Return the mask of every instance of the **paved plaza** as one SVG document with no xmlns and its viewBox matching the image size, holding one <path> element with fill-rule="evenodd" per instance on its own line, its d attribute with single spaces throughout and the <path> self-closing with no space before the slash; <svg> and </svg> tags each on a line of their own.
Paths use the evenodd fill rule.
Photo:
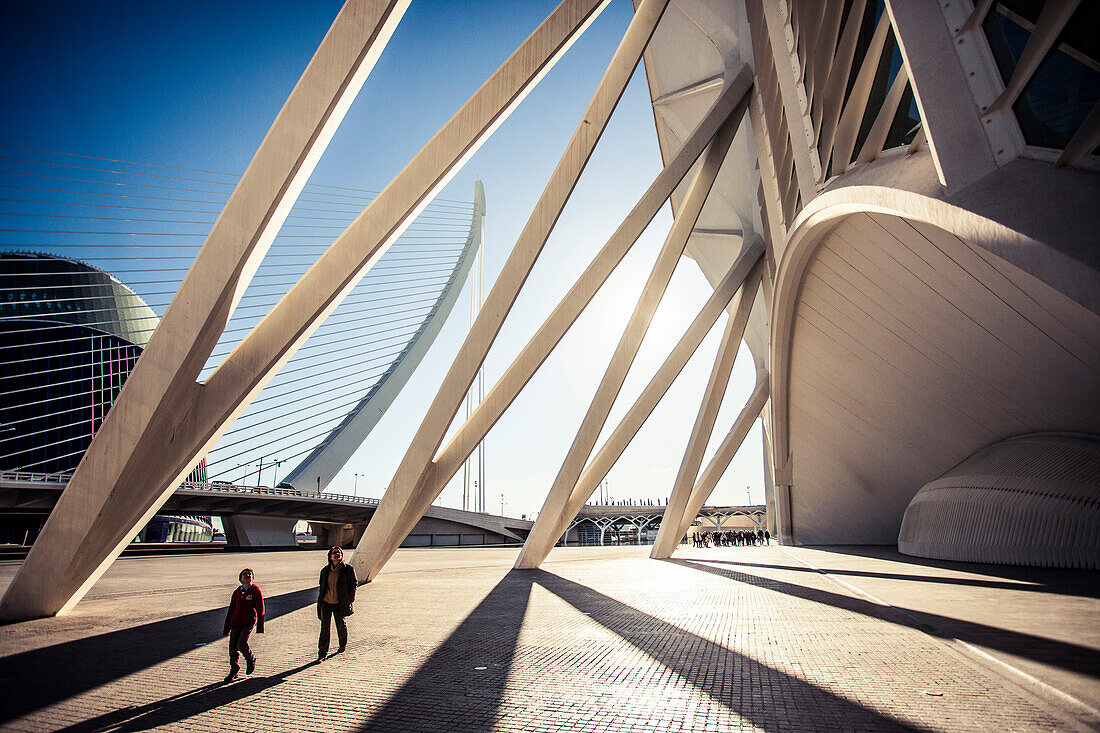
<svg viewBox="0 0 1100 733">
<path fill-rule="evenodd" d="M 199 731 L 482 731 L 1088 730 L 1100 727 L 1100 584 L 1096 573 L 939 563 L 906 558 L 887 548 L 681 548 L 673 561 L 649 561 L 646 547 L 556 549 L 540 571 L 512 571 L 516 549 L 401 550 L 375 582 L 359 588 L 348 651 L 316 664 L 315 584 L 325 551 L 276 552 L 124 558 L 114 565 L 71 614 L 0 627 L 0 729 L 18 731 L 194 730 Z M 254 675 L 221 685 L 229 663 L 221 625 L 237 571 L 250 565 L 267 599 L 267 631 L 253 642 L 260 661 Z M 6 587 L 19 564 L 0 563 L 0 588 Z"/>
</svg>

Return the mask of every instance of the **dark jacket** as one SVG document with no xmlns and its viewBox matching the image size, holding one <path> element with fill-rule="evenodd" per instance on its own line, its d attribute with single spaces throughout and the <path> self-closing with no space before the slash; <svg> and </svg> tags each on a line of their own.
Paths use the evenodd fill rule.
<svg viewBox="0 0 1100 733">
<path fill-rule="evenodd" d="M 353 566 L 344 563 L 337 584 L 337 613 L 348 616 L 351 612 L 351 605 L 355 598 L 357 583 Z M 320 605 L 327 590 L 328 577 L 331 570 L 331 564 L 326 564 L 320 572 L 317 605 L 318 618 L 321 618 Z"/>
<path fill-rule="evenodd" d="M 223 627 L 223 635 L 228 634 L 231 628 L 247 628 L 256 625 L 258 633 L 263 633 L 265 612 L 263 598 L 259 588 L 255 585 L 251 585 L 247 590 L 239 586 L 233 592 Z"/>
</svg>

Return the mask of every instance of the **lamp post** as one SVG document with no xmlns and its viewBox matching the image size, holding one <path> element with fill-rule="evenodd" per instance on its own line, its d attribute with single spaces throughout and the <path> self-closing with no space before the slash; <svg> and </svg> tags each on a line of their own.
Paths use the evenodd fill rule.
<svg viewBox="0 0 1100 733">
<path fill-rule="evenodd" d="M 501 493 L 501 515 L 503 518 L 504 514 L 504 505 L 505 507 L 504 495 L 505 494 Z"/>
<path fill-rule="evenodd" d="M 748 495 L 748 503 L 747 507 L 752 505 L 751 494 L 751 486 L 746 486 L 746 490 Z"/>
<path fill-rule="evenodd" d="M 360 473 L 354 473 L 353 490 L 353 496 L 357 499 L 357 484 L 358 478 L 365 475 Z"/>
<path fill-rule="evenodd" d="M 274 462 L 274 469 L 272 483 L 273 488 L 277 487 L 277 472 L 278 468 L 284 460 L 281 460 L 276 458 Z"/>
</svg>

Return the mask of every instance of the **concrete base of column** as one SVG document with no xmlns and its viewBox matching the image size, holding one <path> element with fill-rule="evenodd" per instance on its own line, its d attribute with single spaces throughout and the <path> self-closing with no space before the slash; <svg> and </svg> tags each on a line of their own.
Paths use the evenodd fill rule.
<svg viewBox="0 0 1100 733">
<path fill-rule="evenodd" d="M 325 547 L 339 546 L 344 547 L 351 547 L 358 543 L 365 531 L 367 525 L 320 523 L 310 522 L 310 529 L 317 539 L 318 545 Z"/>
<path fill-rule="evenodd" d="M 294 529 L 297 519 L 235 515 L 221 517 L 228 545 L 232 547 L 285 547 L 297 545 Z"/>
</svg>

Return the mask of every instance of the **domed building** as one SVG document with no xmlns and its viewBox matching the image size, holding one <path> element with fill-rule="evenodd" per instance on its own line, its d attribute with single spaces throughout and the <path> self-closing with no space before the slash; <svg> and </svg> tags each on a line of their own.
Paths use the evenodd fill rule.
<svg viewBox="0 0 1100 733">
<path fill-rule="evenodd" d="M 80 261 L 35 252 L 4 252 L 0 257 L 0 387 L 0 471 L 63 476 L 75 469 L 159 322 L 158 317 L 139 295 L 112 275 Z M 2 521 L 19 542 L 33 539 L 41 525 L 42 516 Z M 174 518 L 156 517 L 142 533 L 151 537 L 171 537 Z M 192 480 L 205 480 L 205 464 L 199 465 Z M 213 531 L 200 533 L 208 540 Z"/>
</svg>

